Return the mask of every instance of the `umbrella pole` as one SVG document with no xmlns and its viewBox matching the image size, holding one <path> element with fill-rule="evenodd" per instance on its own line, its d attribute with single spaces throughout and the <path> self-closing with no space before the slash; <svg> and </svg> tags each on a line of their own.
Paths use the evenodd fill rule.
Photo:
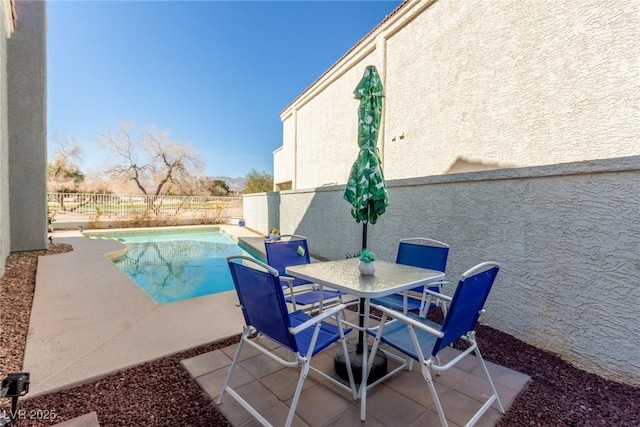
<svg viewBox="0 0 640 427">
<path fill-rule="evenodd" d="M 364 316 L 369 314 L 365 312 L 365 299 L 360 297 L 359 311 L 359 325 L 358 340 L 354 351 L 352 346 L 349 355 L 350 364 L 355 381 L 359 383 L 362 379 L 363 363 L 364 362 L 363 355 L 365 348 L 366 338 L 364 330 Z M 367 377 L 367 383 L 370 384 L 383 377 L 387 372 L 387 357 L 379 348 L 376 354 L 369 354 L 369 361 L 371 368 Z M 346 367 L 346 359 L 341 349 L 338 349 L 334 356 L 334 367 L 338 375 L 345 380 L 348 379 L 348 373 Z M 367 222 L 363 222 L 363 229 L 362 249 L 366 249 L 367 229 Z"/>
<path fill-rule="evenodd" d="M 363 250 L 367 248 L 367 230 L 368 222 L 364 221 L 363 224 L 362 244 L 362 248 Z"/>
<path fill-rule="evenodd" d="M 362 354 L 364 346 L 364 333 L 365 299 L 360 297 L 359 312 L 359 323 L 360 329 L 358 335 L 358 341 L 356 347 L 356 354 Z M 367 245 L 367 231 L 368 221 L 363 221 L 362 247 L 362 250 L 366 249 Z"/>
</svg>

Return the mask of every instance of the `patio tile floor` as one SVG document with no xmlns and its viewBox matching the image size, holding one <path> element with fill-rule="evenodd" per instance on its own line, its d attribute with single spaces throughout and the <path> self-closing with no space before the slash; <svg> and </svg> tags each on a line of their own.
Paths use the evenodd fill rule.
<svg viewBox="0 0 640 427">
<path fill-rule="evenodd" d="M 413 370 L 395 376 L 370 390 L 367 399 L 367 421 L 361 424 L 369 426 L 412 426 L 439 425 L 439 420 L 426 384 L 416 363 Z M 232 387 L 258 410 L 272 425 L 283 425 L 291 402 L 299 371 L 282 367 L 250 346 L 246 346 L 240 363 L 232 382 Z M 350 394 L 334 386 L 312 371 L 305 382 L 294 420 L 293 426 L 351 426 L 359 424 L 360 400 L 353 401 Z M 467 356 L 464 362 L 436 377 L 434 381 L 448 420 L 451 426 L 464 425 L 479 408 L 488 394 L 488 387 L 478 373 L 479 366 L 474 356 Z M 220 393 L 237 347 L 234 345 L 181 361 L 191 376 L 229 421 L 234 426 L 258 426 L 258 422 L 230 396 L 226 395 L 221 406 L 215 403 Z M 529 381 L 530 377 L 495 364 L 486 362 L 505 409 L 509 408 L 514 399 Z M 333 368 L 333 355 L 337 347 L 331 347 L 313 358 L 312 365 L 326 372 L 331 372 Z M 481 426 L 494 426 L 502 416 L 494 405 L 483 416 L 476 425 Z M 444 363 L 457 354 L 457 350 L 448 349 L 440 353 Z M 394 362 L 389 358 L 389 369 L 393 368 Z"/>
</svg>

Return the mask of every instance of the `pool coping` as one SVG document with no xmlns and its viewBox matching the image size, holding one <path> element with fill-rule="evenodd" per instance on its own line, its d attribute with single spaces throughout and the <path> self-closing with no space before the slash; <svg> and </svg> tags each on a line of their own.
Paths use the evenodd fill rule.
<svg viewBox="0 0 640 427">
<path fill-rule="evenodd" d="M 182 231 L 201 230 L 221 231 L 219 226 L 205 225 L 199 225 L 197 226 L 185 226 L 163 227 L 133 228 L 107 229 L 85 230 L 81 231 L 82 236 L 90 238 L 93 237 L 97 237 L 106 235 L 121 234 L 131 235 L 132 234 L 151 234 L 161 232 L 165 232 L 178 233 Z M 128 252 L 126 245 L 124 248 L 111 252 L 103 254 L 109 258 L 109 259 L 114 260 L 123 256 Z M 224 233 L 227 235 L 237 241 L 237 237 Z"/>
<path fill-rule="evenodd" d="M 235 292 L 231 291 L 166 304 L 158 305 L 120 270 L 105 254 L 112 254 L 122 250 L 124 245 L 116 240 L 86 238 L 78 231 L 53 233 L 54 243 L 67 243 L 75 247 L 72 252 L 40 257 L 36 277 L 36 286 L 22 369 L 31 373 L 30 397 L 79 385 L 138 364 L 202 345 L 240 333 L 243 325 L 242 315 L 235 305 L 237 301 Z M 236 238 L 263 238 L 259 235 L 245 228 L 231 225 L 220 225 L 219 229 Z M 201 226 L 182 227 L 192 229 Z"/>
</svg>

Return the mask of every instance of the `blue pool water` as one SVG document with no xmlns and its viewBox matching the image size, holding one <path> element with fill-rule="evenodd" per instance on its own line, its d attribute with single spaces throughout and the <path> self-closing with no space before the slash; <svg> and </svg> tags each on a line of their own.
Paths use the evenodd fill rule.
<svg viewBox="0 0 640 427">
<path fill-rule="evenodd" d="M 247 255 L 260 258 L 259 254 L 252 254 L 239 245 L 221 231 L 177 231 L 152 233 L 114 233 L 100 237 L 116 239 L 126 245 L 128 250 L 126 254 L 113 262 L 136 283 L 158 304 L 163 304 L 231 290 L 234 289 L 226 258 L 232 255 Z"/>
</svg>

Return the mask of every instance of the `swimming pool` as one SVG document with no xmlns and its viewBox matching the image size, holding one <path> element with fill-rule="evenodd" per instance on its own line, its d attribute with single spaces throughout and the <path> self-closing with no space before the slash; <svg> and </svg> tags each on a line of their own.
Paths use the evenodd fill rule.
<svg viewBox="0 0 640 427">
<path fill-rule="evenodd" d="M 109 233 L 90 237 L 116 239 L 127 246 L 127 254 L 114 260 L 115 264 L 154 300 L 157 304 L 164 304 L 191 298 L 232 290 L 234 287 L 227 263 L 226 258 L 233 255 L 247 255 L 260 259 L 260 255 L 252 252 L 250 248 L 242 247 L 229 236 L 218 230 L 214 228 L 190 231 L 124 232 Z"/>
</svg>

